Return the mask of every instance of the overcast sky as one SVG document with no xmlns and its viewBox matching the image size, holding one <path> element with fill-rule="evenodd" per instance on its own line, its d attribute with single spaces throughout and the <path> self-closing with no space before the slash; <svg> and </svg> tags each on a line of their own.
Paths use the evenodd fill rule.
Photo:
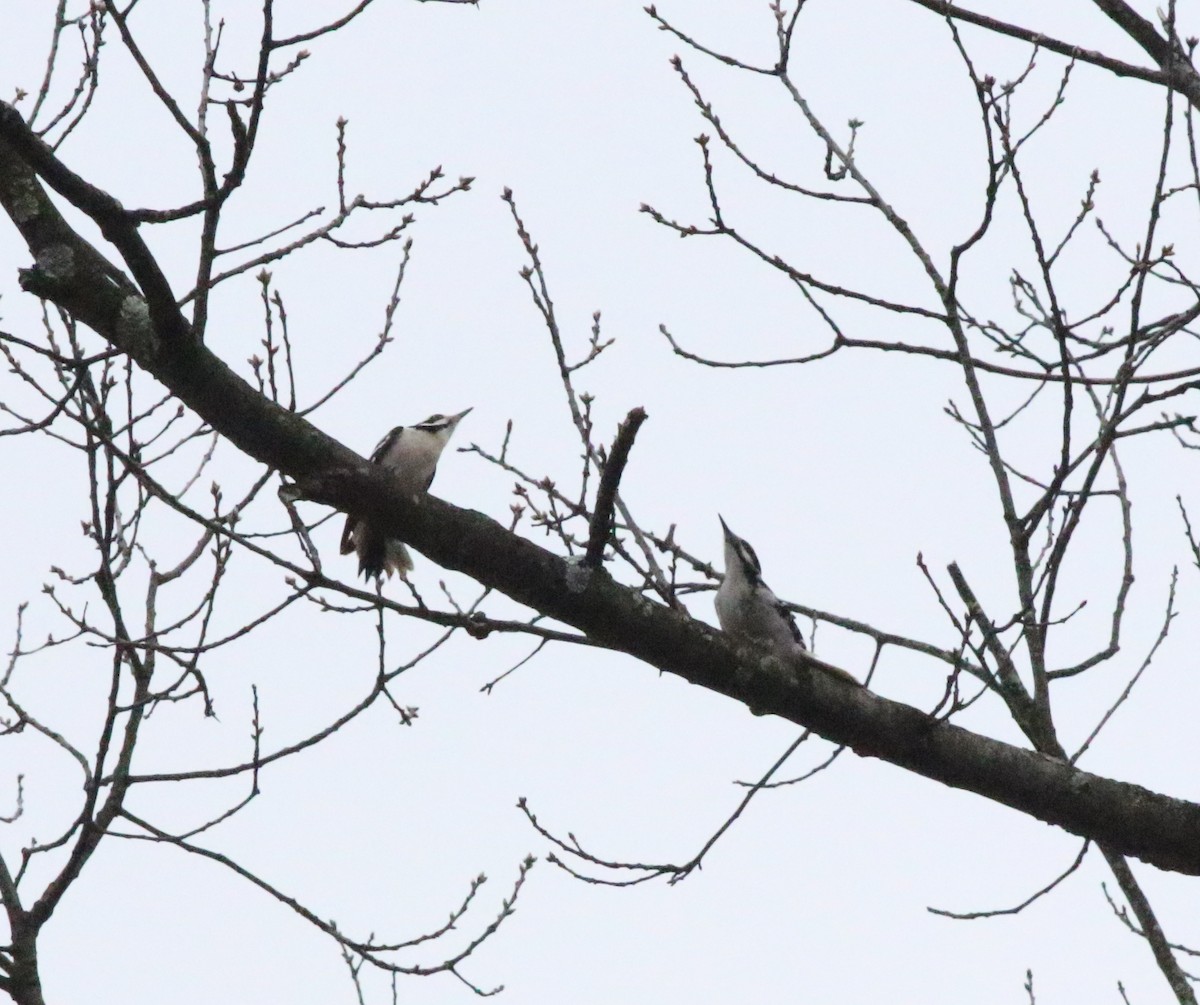
<svg viewBox="0 0 1200 1005">
<path fill-rule="evenodd" d="M 432 166 L 476 179 L 470 192 L 420 210 L 392 348 L 313 420 L 363 454 L 393 425 L 474 406 L 453 444 L 497 451 L 512 419 L 511 460 L 574 491 L 580 455 L 545 329 L 518 274 L 526 260 L 500 193 L 508 185 L 541 254 L 571 357 L 584 355 L 594 310 L 615 345 L 579 376 L 606 442 L 632 406 L 648 410 L 621 489 L 640 522 L 719 565 L 719 513 L 756 548 L 779 595 L 951 649 L 957 641 L 915 564 L 919 552 L 937 575 L 957 560 L 990 599 L 1008 595 L 1004 532 L 984 461 L 942 409 L 965 394 L 955 371 L 910 358 L 848 353 L 807 367 L 713 371 L 674 357 L 657 328 L 663 323 L 692 351 L 723 360 L 802 356 L 826 346 L 829 334 L 788 284 L 728 242 L 679 239 L 637 212 L 641 203 L 701 225 L 708 214 L 696 134 L 709 131 L 668 61 L 677 52 L 731 130 L 782 175 L 821 188 L 824 151 L 774 81 L 722 68 L 656 28 L 639 3 L 484 0 L 478 8 L 393 0 L 313 46 L 303 68 L 271 92 L 251 176 L 231 206 L 222 243 L 234 245 L 335 201 L 335 120 L 348 119 L 348 190 L 381 199 L 407 193 Z M 403 679 L 396 692 L 421 715 L 410 729 L 381 707 L 330 742 L 263 775 L 263 794 L 210 841 L 348 932 L 399 941 L 438 926 L 481 871 L 490 879 L 445 952 L 455 951 L 495 914 L 527 852 L 538 857 L 515 916 L 462 970 L 512 1003 L 688 1002 L 1020 1003 L 1032 967 L 1038 1003 L 1117 1002 L 1119 980 L 1137 1005 L 1168 1000 L 1148 950 L 1114 918 L 1100 887 L 1110 876 L 1096 853 L 1058 891 L 1018 916 L 959 923 L 927 913 L 927 905 L 967 912 L 1016 905 L 1069 866 L 1077 839 L 987 801 L 850 753 L 810 782 L 762 795 L 687 881 L 617 890 L 582 885 L 544 860 L 547 847 L 515 807 L 523 795 L 544 824 L 607 859 L 686 862 L 724 819 L 798 731 L 622 656 L 550 647 L 485 696 L 479 688 L 531 651 L 529 640 L 458 640 Z M 46 930 L 42 962 L 48 1002 L 329 1003 L 355 1000 L 335 945 L 220 866 L 146 843 L 107 841 Z M 858 164 L 941 255 L 975 225 L 983 181 L 977 105 L 943 21 L 899 0 L 812 0 L 800 21 L 795 74 L 815 112 L 841 136 L 859 118 Z M 161 710 L 147 729 L 141 772 L 228 764 L 249 753 L 250 687 L 257 684 L 270 749 L 301 737 L 358 699 L 375 679 L 375 622 L 299 607 L 207 665 L 219 719 L 203 720 L 200 707 Z M 1081 65 L 1056 124 L 1030 144 L 1027 178 L 1052 233 L 1062 232 L 1098 168 L 1100 217 L 1134 245 L 1157 162 L 1163 94 Z M 715 164 L 728 210 L 766 246 L 831 282 L 928 305 L 931 296 L 898 241 L 867 211 L 767 193 L 720 151 Z M 41 439 L 0 440 L 4 527 L 0 636 L 8 649 L 18 602 L 29 598 L 28 639 L 64 630 L 40 590 L 51 565 L 84 569 L 78 456 Z M 289 313 L 302 404 L 310 403 L 374 344 L 394 278 L 399 248 L 344 253 L 323 244 L 270 268 Z M 192 156 L 112 35 L 94 111 L 61 152 L 69 165 L 131 206 L 175 206 L 197 196 Z M 1068 747 L 1077 746 L 1135 669 L 1158 631 L 1172 564 L 1188 562 L 1173 499 L 1196 485 L 1185 455 L 1165 437 L 1125 457 L 1134 485 L 1138 556 L 1126 652 L 1091 679 L 1063 688 L 1056 708 Z M 1081 766 L 1194 800 L 1196 569 L 1182 569 L 1179 622 L 1144 682 Z M 26 815 L 0 836 L 6 854 L 62 824 L 77 807 L 78 775 L 34 736 L 0 747 L 0 813 L 23 772 Z M 28 705 L 85 745 L 107 680 L 107 656 L 80 648 L 30 662 L 21 679 Z M 166 83 L 193 110 L 202 54 L 198 4 L 141 2 L 131 23 Z M 663 2 L 659 12 L 708 45 L 762 65 L 773 63 L 774 25 L 766 4 Z M 1084 4 L 991 3 L 978 8 L 1141 64 L 1134 47 Z M 208 343 L 242 374 L 262 335 L 258 285 L 250 274 L 220 287 Z M 11 17 L 0 41 L 0 93 L 37 90 L 54 6 L 45 0 Z M 469 453 L 446 453 L 433 491 L 506 521 L 513 480 Z M 1065 583 L 1075 600 L 1093 599 L 1070 641 L 1082 649 L 1103 637 L 1106 590 L 1118 560 L 1102 527 Z M 139 790 L 134 807 L 181 831 L 246 794 L 244 781 L 178 791 Z M 1029 255 L 1010 219 L 969 280 L 978 315 L 1011 318 L 1008 270 Z M 872 686 L 886 696 L 931 709 L 946 683 L 941 666 L 889 651 Z M 1134 864 L 1172 940 L 1196 944 L 1191 881 Z M 41 315 L 15 282 L 28 257 L 8 226 L 0 229 L 3 329 L 37 338 Z M 245 556 L 220 617 L 229 628 L 287 593 L 279 571 Z M 978 69 L 1005 81 L 1024 69 L 1028 48 L 963 30 Z M 192 276 L 195 228 L 143 229 L 182 290 Z M 258 23 L 249 3 L 225 3 L 228 61 L 247 76 Z M 846 306 L 838 317 L 861 338 L 935 338 L 916 324 Z M 871 646 L 826 626 L 817 633 L 818 655 L 864 677 Z M 1091 234 L 1064 284 L 1087 310 L 1089 285 L 1113 263 Z M 401 981 L 401 1000 L 420 1004 L 469 1001 L 468 989 L 444 976 Z M 277 35 L 337 17 L 346 3 L 280 0 Z M 1052 99 L 1064 62 L 1045 54 L 1019 107 L 1030 124 Z M 471 584 L 418 557 L 414 580 L 426 596 L 474 597 Z M 388 662 L 410 660 L 433 636 L 425 625 L 393 624 Z M 984 701 L 961 718 L 966 727 L 1019 742 L 1002 712 Z M 191 548 L 192 530 L 169 520 L 147 532 L 167 561 Z M 217 468 L 231 496 L 255 471 L 226 445 Z M 352 579 L 353 560 L 336 558 L 338 520 L 316 534 L 329 570 Z M 796 776 L 832 749 L 814 738 L 782 773 Z M 696 616 L 715 623 L 707 593 L 690 603 Z M 371 978 L 368 1002 L 388 1001 L 385 984 Z M 437 962 L 436 946 L 404 961 Z M 1023 457 L 1048 449 L 1032 434 Z"/>
</svg>

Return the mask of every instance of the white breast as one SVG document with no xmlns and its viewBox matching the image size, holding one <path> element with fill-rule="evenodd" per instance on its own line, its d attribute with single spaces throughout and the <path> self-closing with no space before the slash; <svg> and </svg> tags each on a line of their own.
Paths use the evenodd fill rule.
<svg viewBox="0 0 1200 1005">
<path fill-rule="evenodd" d="M 444 446 L 444 440 L 442 436 L 413 428 L 406 428 L 379 461 L 393 471 L 401 480 L 406 491 L 414 495 L 426 491 L 432 479 L 440 455 Z"/>
</svg>

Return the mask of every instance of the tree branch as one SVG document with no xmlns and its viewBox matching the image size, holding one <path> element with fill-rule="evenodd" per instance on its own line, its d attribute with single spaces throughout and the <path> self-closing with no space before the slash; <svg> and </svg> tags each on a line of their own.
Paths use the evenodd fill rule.
<svg viewBox="0 0 1200 1005">
<path fill-rule="evenodd" d="M 0 145 L 0 203 L 18 228 L 39 265 L 23 274 L 23 285 L 72 312 L 159 381 L 239 450 L 294 479 L 306 497 L 371 521 L 386 535 L 399 537 L 443 567 L 463 573 L 546 616 L 575 627 L 595 641 L 740 702 L 758 714 L 777 715 L 839 743 L 954 787 L 968 790 L 1167 870 L 1200 875 L 1200 806 L 1078 770 L 1063 761 L 1013 746 L 934 719 L 918 709 L 836 681 L 813 656 L 792 667 L 734 642 L 721 633 L 614 581 L 604 569 L 582 569 L 512 533 L 482 513 L 461 509 L 429 495 L 416 504 L 384 468 L 371 464 L 303 419 L 260 394 L 203 345 L 154 326 L 144 300 L 111 276 L 112 267 L 62 220 L 32 169 L 10 146 Z M 56 251 L 70 266 L 52 270 L 44 263 Z"/>
<path fill-rule="evenodd" d="M 631 410 L 619 428 L 610 453 L 603 467 L 603 471 L 597 491 L 596 502 L 589 529 L 589 539 L 583 562 L 586 566 L 597 567 L 602 563 L 603 552 L 611 534 L 616 493 L 631 449 L 638 430 L 647 417 L 645 410 L 639 406 Z"/>
</svg>

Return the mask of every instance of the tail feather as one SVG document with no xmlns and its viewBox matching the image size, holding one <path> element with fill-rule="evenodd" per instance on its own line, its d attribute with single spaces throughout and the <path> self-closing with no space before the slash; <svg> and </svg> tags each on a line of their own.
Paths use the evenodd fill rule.
<svg viewBox="0 0 1200 1005">
<path fill-rule="evenodd" d="M 341 553 L 346 554 L 356 550 L 359 560 L 359 572 L 366 579 L 388 577 L 395 573 L 404 578 L 413 567 L 413 562 L 410 554 L 404 543 L 396 539 L 388 539 L 367 524 L 348 518 L 341 542 Z"/>
</svg>

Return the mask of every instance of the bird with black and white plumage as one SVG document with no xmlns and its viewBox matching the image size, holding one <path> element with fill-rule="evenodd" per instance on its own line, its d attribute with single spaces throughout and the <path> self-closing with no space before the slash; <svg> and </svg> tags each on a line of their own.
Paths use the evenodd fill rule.
<svg viewBox="0 0 1200 1005">
<path fill-rule="evenodd" d="M 432 483 L 440 456 L 458 424 L 473 409 L 469 408 L 454 415 L 435 414 L 415 425 L 394 427 L 378 444 L 371 456 L 371 461 L 387 468 L 400 481 L 404 491 L 415 498 L 427 493 Z M 347 516 L 340 544 L 341 555 L 357 552 L 360 574 L 365 578 L 391 576 L 394 571 L 405 579 L 413 567 L 412 557 L 405 545 L 397 539 L 389 538 L 366 522 L 352 516 Z"/>
<path fill-rule="evenodd" d="M 719 515 L 724 537 L 725 575 L 715 596 L 715 608 L 722 630 L 737 637 L 754 641 L 785 659 L 792 659 L 808 650 L 790 607 L 779 600 L 763 580 L 761 562 L 749 542 L 735 534 Z M 859 681 L 841 669 L 815 661 L 814 665 L 857 685 Z"/>
</svg>

